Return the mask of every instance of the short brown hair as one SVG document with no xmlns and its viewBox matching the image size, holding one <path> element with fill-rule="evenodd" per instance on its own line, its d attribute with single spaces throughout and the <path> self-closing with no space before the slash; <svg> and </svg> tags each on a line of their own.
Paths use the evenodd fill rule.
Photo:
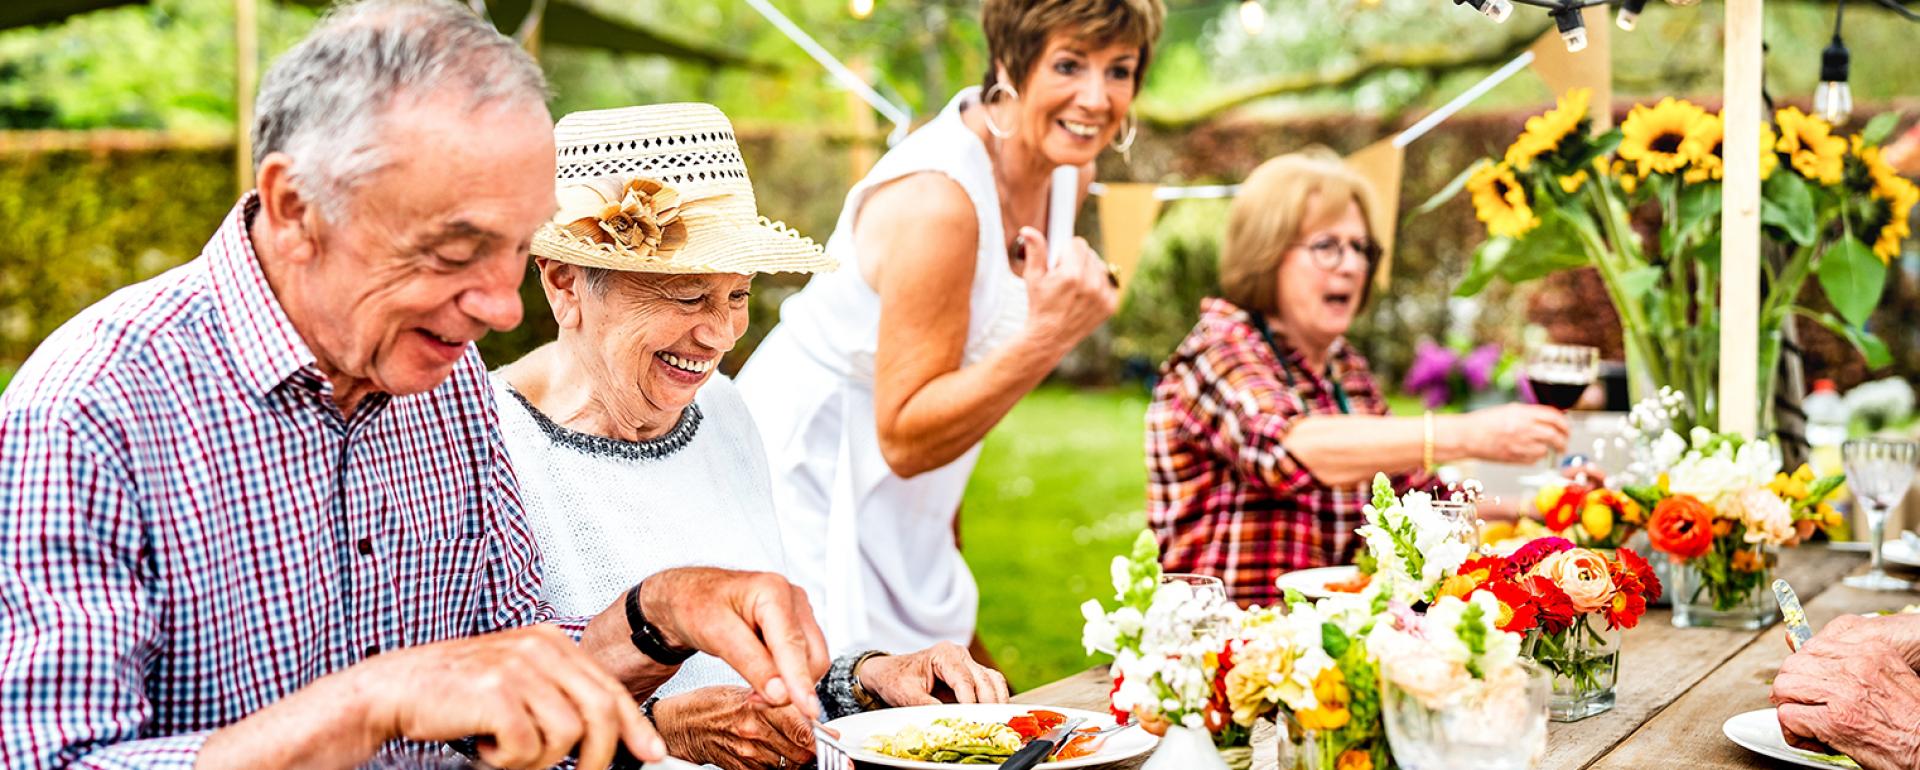
<svg viewBox="0 0 1920 770">
<path fill-rule="evenodd" d="M 1042 53 L 1050 36 L 1064 30 L 1078 39 L 1107 44 L 1115 43 L 1138 45 L 1139 60 L 1134 70 L 1134 89 L 1137 94 L 1142 84 L 1153 46 L 1163 26 L 1166 13 L 1162 0 L 984 0 L 981 21 L 988 42 L 990 58 L 982 88 L 989 91 L 996 85 L 998 65 L 1005 66 L 1015 88 L 1024 83 L 1035 61 Z"/>
<path fill-rule="evenodd" d="M 1227 232 L 1220 256 L 1220 278 L 1222 297 L 1236 306 L 1269 315 L 1278 313 L 1277 275 L 1281 261 L 1305 229 L 1337 217 L 1349 200 L 1357 204 L 1372 236 L 1373 189 L 1368 181 L 1323 147 L 1267 159 L 1245 179 L 1231 206 Z M 1371 260 L 1360 300 L 1364 304 L 1379 260 Z"/>
</svg>

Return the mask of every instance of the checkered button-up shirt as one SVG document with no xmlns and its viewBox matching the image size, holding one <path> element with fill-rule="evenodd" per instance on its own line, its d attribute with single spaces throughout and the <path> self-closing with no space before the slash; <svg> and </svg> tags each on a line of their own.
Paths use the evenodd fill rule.
<svg viewBox="0 0 1920 770">
<path fill-rule="evenodd" d="M 1363 357 L 1340 340 L 1329 354 L 1327 372 L 1311 372 L 1298 352 L 1269 345 L 1247 312 L 1222 299 L 1204 299 L 1201 319 L 1163 367 L 1147 415 L 1148 515 L 1161 547 L 1163 568 L 1171 572 L 1193 572 L 1221 577 L 1230 596 L 1239 602 L 1271 605 L 1281 598 L 1273 581 L 1289 570 L 1349 563 L 1360 543 L 1352 531 L 1363 523 L 1366 484 L 1334 488 L 1320 482 L 1285 449 L 1285 437 L 1295 421 L 1313 415 L 1386 415 L 1387 405 Z"/>
<path fill-rule="evenodd" d="M 331 386 L 272 293 L 249 243 L 246 225 L 257 205 L 250 197 L 237 206 L 198 259 L 149 281 L 121 290 L 64 325 L 29 359 L 0 399 L 0 767 L 190 767 L 206 736 L 322 676 L 385 650 L 484 633 L 542 620 L 537 550 L 524 520 L 483 366 L 471 348 L 448 381 L 429 393 L 403 397 L 371 396 L 347 418 L 333 405 Z"/>
</svg>

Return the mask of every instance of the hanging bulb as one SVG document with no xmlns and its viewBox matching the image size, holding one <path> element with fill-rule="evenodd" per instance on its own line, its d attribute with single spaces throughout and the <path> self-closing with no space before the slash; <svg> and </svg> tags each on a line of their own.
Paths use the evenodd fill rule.
<svg viewBox="0 0 1920 770">
<path fill-rule="evenodd" d="M 1836 127 L 1844 124 L 1849 120 L 1853 106 L 1849 84 L 1850 54 L 1837 34 L 1829 46 L 1823 50 L 1819 85 L 1816 89 L 1814 100 L 1814 113 Z"/>
<path fill-rule="evenodd" d="M 1242 0 L 1238 9 L 1239 22 L 1249 37 L 1257 37 L 1263 31 L 1267 16 L 1264 6 L 1257 0 Z"/>
<path fill-rule="evenodd" d="M 1570 7 L 1562 7 L 1550 13 L 1569 52 L 1579 52 L 1587 47 L 1588 39 L 1581 11 Z"/>
<path fill-rule="evenodd" d="M 1453 0 L 1456 5 L 1467 5 L 1498 23 L 1503 23 L 1512 15 L 1513 6 L 1510 0 Z"/>
<path fill-rule="evenodd" d="M 867 19 L 873 12 L 875 3 L 874 0 L 850 0 L 849 5 L 849 12 L 855 19 L 862 20 Z"/>
<path fill-rule="evenodd" d="M 1645 7 L 1647 0 L 1624 0 L 1617 16 L 1616 23 L 1619 28 L 1626 31 L 1634 31 L 1638 19 Z"/>
</svg>

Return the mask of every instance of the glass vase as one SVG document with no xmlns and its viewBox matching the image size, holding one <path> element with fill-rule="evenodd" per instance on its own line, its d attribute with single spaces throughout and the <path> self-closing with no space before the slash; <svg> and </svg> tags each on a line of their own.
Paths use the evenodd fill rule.
<svg viewBox="0 0 1920 770">
<path fill-rule="evenodd" d="M 1546 673 L 1536 665 L 1522 660 L 1529 673 L 1527 684 L 1502 695 L 1433 708 L 1394 685 L 1387 675 L 1380 678 L 1383 717 L 1394 764 L 1405 770 L 1454 770 L 1461 767 L 1482 770 L 1532 770 L 1543 760 L 1546 749 L 1550 681 Z"/>
<path fill-rule="evenodd" d="M 1549 716 L 1555 722 L 1573 722 L 1610 710 L 1614 706 L 1621 646 L 1621 632 L 1608 626 L 1597 613 L 1578 616 L 1570 627 L 1558 633 L 1549 633 L 1536 628 L 1523 640 L 1522 653 L 1543 668 L 1551 677 Z"/>
<path fill-rule="evenodd" d="M 1672 598 L 1672 623 L 1678 627 L 1707 627 L 1755 630 L 1766 628 L 1778 620 L 1778 606 L 1770 587 L 1775 557 L 1770 546 L 1748 545 L 1722 554 L 1717 549 L 1704 556 L 1672 565 L 1672 578 L 1669 588 Z"/>
</svg>

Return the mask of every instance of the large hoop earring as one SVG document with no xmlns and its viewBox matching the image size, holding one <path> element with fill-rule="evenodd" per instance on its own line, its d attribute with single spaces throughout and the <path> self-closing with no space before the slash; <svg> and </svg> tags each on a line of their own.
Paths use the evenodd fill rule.
<svg viewBox="0 0 1920 770">
<path fill-rule="evenodd" d="M 1002 130 L 995 124 L 992 118 L 990 107 L 995 101 L 995 95 L 1003 90 L 1008 94 L 1008 98 L 1016 101 L 1019 97 L 1017 91 L 1003 81 L 996 81 L 982 97 L 982 118 L 990 134 L 999 139 L 1004 140 L 1012 136 L 1013 132 L 1009 130 Z"/>
<path fill-rule="evenodd" d="M 1125 158 L 1130 160 L 1130 150 L 1137 136 L 1137 116 L 1130 110 L 1126 118 L 1127 124 L 1121 141 L 1111 144 L 1112 148 L 1121 154 Z"/>
</svg>

